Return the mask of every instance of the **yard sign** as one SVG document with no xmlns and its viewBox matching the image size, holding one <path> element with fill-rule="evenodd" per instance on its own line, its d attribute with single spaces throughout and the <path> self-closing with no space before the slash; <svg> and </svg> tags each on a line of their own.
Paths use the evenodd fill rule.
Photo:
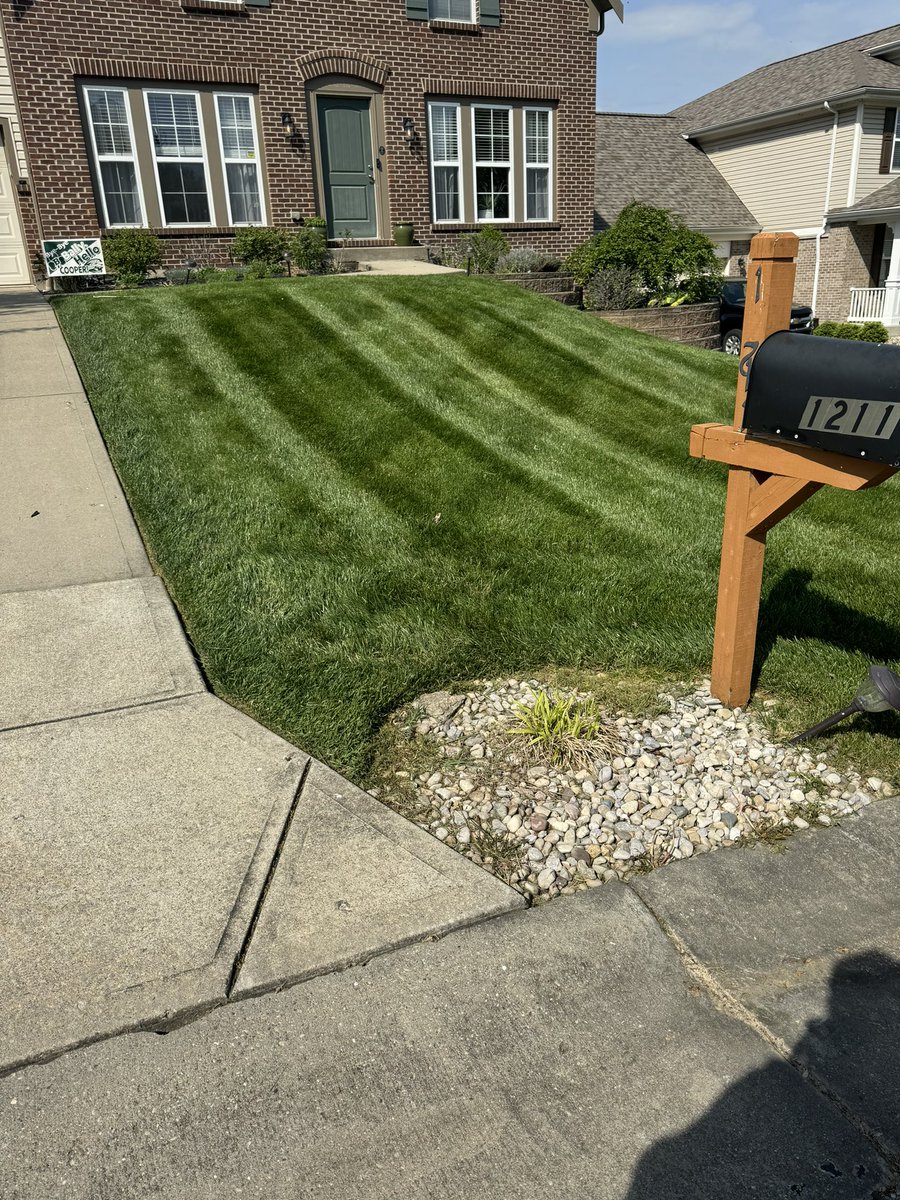
<svg viewBox="0 0 900 1200">
<path fill-rule="evenodd" d="M 104 275 L 106 271 L 100 238 L 81 239 L 49 240 L 43 241 L 43 252 L 48 278 L 97 275 Z"/>
<path fill-rule="evenodd" d="M 748 439 L 743 427 L 749 378 L 756 352 L 765 339 L 775 332 L 789 329 L 799 240 L 795 234 L 770 233 L 756 235 L 751 244 L 738 384 L 733 426 L 713 423 L 693 426 L 690 443 L 691 456 L 729 464 L 711 679 L 711 694 L 730 705 L 745 705 L 750 695 L 767 532 L 825 484 L 853 492 L 879 484 L 894 473 L 894 467 L 811 447 L 781 445 Z"/>
</svg>

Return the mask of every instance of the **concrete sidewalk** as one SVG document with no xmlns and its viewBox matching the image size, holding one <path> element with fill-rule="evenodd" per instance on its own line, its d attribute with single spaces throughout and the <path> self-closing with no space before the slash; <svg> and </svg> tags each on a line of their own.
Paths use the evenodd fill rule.
<svg viewBox="0 0 900 1200">
<path fill-rule="evenodd" d="M 226 1001 L 234 992 L 273 987 L 521 906 L 521 897 L 209 693 L 164 586 L 154 575 L 51 308 L 33 289 L 16 289 L 0 296 L 0 708 L 0 1072 L 130 1029 L 165 1029 Z M 334 871 L 350 847 L 355 855 L 353 873 Z"/>
<path fill-rule="evenodd" d="M 0 1081 L 0 1194 L 6 1200 L 144 1200 L 215 1200 L 230 1194 L 249 1200 L 398 1200 L 472 1200 L 583 1196 L 606 1200 L 884 1200 L 896 1194 L 900 1047 L 896 1034 L 900 979 L 896 894 L 899 801 L 886 801 L 845 828 L 796 835 L 781 854 L 766 848 L 723 851 L 662 869 L 632 888 L 617 884 L 509 916 L 272 994 L 227 1006 L 164 1038 L 129 1034 Z"/>
</svg>

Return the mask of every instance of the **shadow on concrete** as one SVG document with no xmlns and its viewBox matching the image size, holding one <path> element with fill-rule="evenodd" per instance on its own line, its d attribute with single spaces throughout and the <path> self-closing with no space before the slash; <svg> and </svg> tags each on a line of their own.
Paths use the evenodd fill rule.
<svg viewBox="0 0 900 1200">
<path fill-rule="evenodd" d="M 899 1195 L 900 1174 L 895 1166 L 890 1185 L 890 1152 L 884 1150 L 885 1172 L 874 1178 L 872 1165 L 860 1162 L 858 1135 L 848 1119 L 846 1145 L 838 1138 L 826 1156 L 812 1155 L 815 1106 L 786 1126 L 783 1106 L 772 1101 L 783 1092 L 790 1095 L 796 1087 L 796 1068 L 778 1059 L 770 1065 L 743 1078 L 726 1091 L 703 1118 L 678 1135 L 658 1142 L 639 1161 L 626 1200 L 759 1200 L 761 1196 L 785 1198 L 883 1200 Z M 882 1145 L 882 1133 L 890 1138 L 900 1096 L 900 1040 L 896 1035 L 900 998 L 900 961 L 872 951 L 845 959 L 833 972 L 830 982 L 829 1010 L 824 1020 L 811 1022 L 792 1052 L 794 1059 L 831 1095 L 830 1080 L 837 1080 L 845 1112 L 870 1134 L 876 1148 Z M 808 1129 L 810 1137 L 798 1136 Z"/>
</svg>

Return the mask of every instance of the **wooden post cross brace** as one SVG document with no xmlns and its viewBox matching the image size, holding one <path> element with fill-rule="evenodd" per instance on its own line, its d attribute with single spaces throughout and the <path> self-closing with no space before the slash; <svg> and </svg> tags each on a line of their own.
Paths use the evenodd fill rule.
<svg viewBox="0 0 900 1200">
<path fill-rule="evenodd" d="M 761 234 L 752 239 L 739 376 L 733 427 L 715 423 L 695 425 L 691 432 L 690 455 L 729 465 L 711 680 L 712 694 L 729 705 L 745 705 L 750 695 L 767 532 L 824 485 L 855 491 L 877 485 L 894 473 L 893 468 L 811 448 L 783 446 L 749 439 L 741 429 L 751 366 L 757 349 L 770 334 L 789 328 L 799 239 L 794 234 Z"/>
</svg>

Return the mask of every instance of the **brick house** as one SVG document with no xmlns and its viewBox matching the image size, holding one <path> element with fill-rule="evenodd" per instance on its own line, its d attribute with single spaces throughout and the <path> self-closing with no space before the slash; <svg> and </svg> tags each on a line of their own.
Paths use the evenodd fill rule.
<svg viewBox="0 0 900 1200">
<path fill-rule="evenodd" d="M 7 64 L 0 62 L 0 118 L 12 211 L 27 262 L 45 238 L 91 237 L 123 225 L 149 228 L 163 240 L 165 262 L 227 261 L 234 229 L 250 223 L 286 227 L 316 213 L 327 218 L 331 238 L 348 235 L 359 246 L 391 245 L 393 224 L 411 220 L 418 243 L 437 245 L 489 223 L 503 228 L 511 242 L 563 253 L 592 232 L 592 207 L 582 182 L 592 168 L 597 39 L 609 10 L 621 13 L 620 0 L 337 0 L 329 8 L 299 0 L 141 0 L 0 0 Z"/>
<path fill-rule="evenodd" d="M 598 142 L 608 146 L 613 125 L 620 151 L 617 158 L 605 153 L 597 175 L 598 208 L 602 211 L 636 185 L 655 195 L 670 196 L 689 224 L 702 229 L 722 224 L 720 212 L 734 213 L 734 204 L 710 187 L 707 167 L 712 167 L 737 201 L 763 231 L 793 231 L 801 237 L 795 300 L 812 305 L 820 319 L 854 320 L 879 319 L 895 329 L 900 321 L 900 24 L 764 66 L 659 118 L 605 115 L 598 126 Z M 675 164 L 689 177 L 672 183 L 671 166 Z"/>
</svg>

